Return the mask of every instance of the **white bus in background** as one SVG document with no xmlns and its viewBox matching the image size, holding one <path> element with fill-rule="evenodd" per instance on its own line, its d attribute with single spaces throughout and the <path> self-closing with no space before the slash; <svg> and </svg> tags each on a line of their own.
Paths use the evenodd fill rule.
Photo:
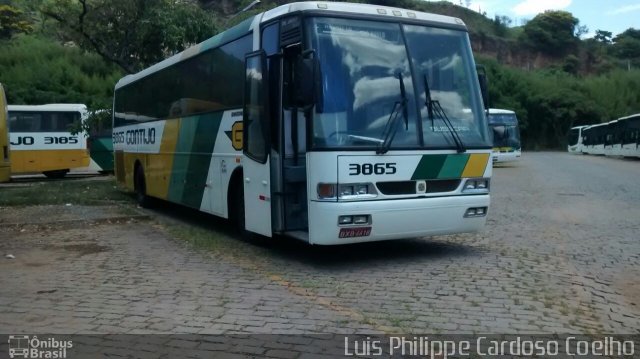
<svg viewBox="0 0 640 359">
<path fill-rule="evenodd" d="M 634 115 L 623 117 L 609 123 L 607 128 L 608 132 L 607 141 L 605 145 L 605 154 L 608 155 L 635 157 L 640 157 L 640 114 L 634 114 Z"/>
<path fill-rule="evenodd" d="M 210 39 L 149 68 L 120 80 L 115 87 L 113 137 L 117 183 L 136 193 L 141 205 L 147 205 L 151 196 L 231 219 L 240 229 L 270 237 L 280 233 L 313 244 L 326 245 L 420 237 L 482 230 L 490 202 L 491 146 L 485 114 L 486 82 L 477 73 L 466 27 L 461 19 L 377 5 L 312 1 L 287 4 L 257 15 Z"/>
<path fill-rule="evenodd" d="M 582 130 L 583 136 L 583 152 L 588 154 L 597 155 L 605 155 L 605 145 L 607 133 L 607 123 L 601 123 L 603 124 L 592 125 L 587 127 Z"/>
<path fill-rule="evenodd" d="M 41 173 L 51 178 L 63 178 L 71 169 L 89 166 L 89 154 L 87 150 L 87 140 L 83 134 L 71 135 L 70 129 L 73 125 L 86 120 L 87 114 L 87 106 L 80 104 L 49 104 L 45 105 L 8 105 L 11 160 L 11 175 Z"/>
<path fill-rule="evenodd" d="M 490 108 L 488 116 L 488 121 L 493 142 L 493 162 L 509 162 L 519 160 L 521 156 L 521 143 L 518 119 L 514 111 L 501 109 L 496 109 Z"/>
<path fill-rule="evenodd" d="M 596 155 L 635 157 L 640 157 L 640 114 L 634 114 L 606 123 L 588 126 L 580 126 L 570 129 L 568 151 L 571 152 L 579 152 Z"/>
<path fill-rule="evenodd" d="M 570 129 L 568 136 L 568 144 L 567 149 L 569 153 L 578 153 L 582 154 L 584 149 L 583 148 L 583 130 L 589 126 L 577 126 Z"/>
</svg>

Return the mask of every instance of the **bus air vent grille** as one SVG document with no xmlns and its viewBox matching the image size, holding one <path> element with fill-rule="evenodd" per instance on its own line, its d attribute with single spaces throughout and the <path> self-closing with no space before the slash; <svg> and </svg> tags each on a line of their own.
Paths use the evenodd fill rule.
<svg viewBox="0 0 640 359">
<path fill-rule="evenodd" d="M 288 29 L 282 31 L 281 36 L 281 46 L 285 46 L 298 43 L 301 41 L 301 31 L 300 27 L 296 27 Z"/>
<path fill-rule="evenodd" d="M 409 195 L 416 194 L 416 181 L 392 181 L 388 182 L 377 182 L 376 185 L 381 194 L 388 195 Z M 459 186 L 462 180 L 458 179 L 450 179 L 446 180 L 427 180 L 426 182 L 427 186 L 426 193 L 433 193 L 454 192 Z"/>
<path fill-rule="evenodd" d="M 377 182 L 376 184 L 380 192 L 385 195 L 407 195 L 416 193 L 416 185 L 415 181 L 394 181 L 392 182 Z"/>
</svg>

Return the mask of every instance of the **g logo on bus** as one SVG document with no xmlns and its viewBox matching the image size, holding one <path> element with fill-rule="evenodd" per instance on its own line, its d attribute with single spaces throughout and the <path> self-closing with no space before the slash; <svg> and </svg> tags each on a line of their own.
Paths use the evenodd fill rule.
<svg viewBox="0 0 640 359">
<path fill-rule="evenodd" d="M 232 125 L 231 136 L 232 147 L 236 150 L 240 151 L 241 149 L 242 151 L 243 143 L 243 122 L 241 121 L 237 121 Z"/>
</svg>

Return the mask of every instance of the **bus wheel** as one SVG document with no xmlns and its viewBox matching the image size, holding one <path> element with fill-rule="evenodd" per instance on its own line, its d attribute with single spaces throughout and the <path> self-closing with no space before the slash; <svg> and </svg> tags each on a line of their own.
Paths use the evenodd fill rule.
<svg viewBox="0 0 640 359">
<path fill-rule="evenodd" d="M 147 208 L 151 207 L 151 199 L 146 193 L 146 185 L 144 172 L 142 168 L 138 167 L 135 172 L 135 180 L 134 187 L 136 195 L 136 199 L 139 205 L 144 208 Z"/>
<path fill-rule="evenodd" d="M 48 178 L 55 179 L 59 179 L 64 178 L 69 171 L 69 169 L 63 169 L 65 170 L 46 171 L 42 173 Z"/>
<path fill-rule="evenodd" d="M 244 235 L 245 229 L 245 221 L 244 198 L 244 193 L 243 184 L 240 180 L 233 188 L 233 193 L 231 205 L 231 216 L 232 222 L 234 226 L 238 232 Z"/>
</svg>

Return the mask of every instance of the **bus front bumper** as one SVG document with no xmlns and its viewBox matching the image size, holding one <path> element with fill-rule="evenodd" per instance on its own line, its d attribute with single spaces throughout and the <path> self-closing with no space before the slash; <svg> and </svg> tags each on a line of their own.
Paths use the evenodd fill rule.
<svg viewBox="0 0 640 359">
<path fill-rule="evenodd" d="M 493 152 L 492 156 L 494 164 L 495 163 L 511 162 L 519 160 L 521 156 L 521 151 L 515 151 L 511 152 Z"/>
<path fill-rule="evenodd" d="M 373 201 L 345 202 L 322 202 L 314 201 L 309 203 L 309 244 L 332 245 L 386 240 L 401 239 L 479 231 L 483 228 L 486 221 L 486 210 L 484 216 L 472 217 L 464 217 L 470 208 L 489 208 L 490 195 L 480 195 L 439 197 Z M 339 217 L 369 215 L 370 223 L 362 225 L 338 225 Z"/>
</svg>

